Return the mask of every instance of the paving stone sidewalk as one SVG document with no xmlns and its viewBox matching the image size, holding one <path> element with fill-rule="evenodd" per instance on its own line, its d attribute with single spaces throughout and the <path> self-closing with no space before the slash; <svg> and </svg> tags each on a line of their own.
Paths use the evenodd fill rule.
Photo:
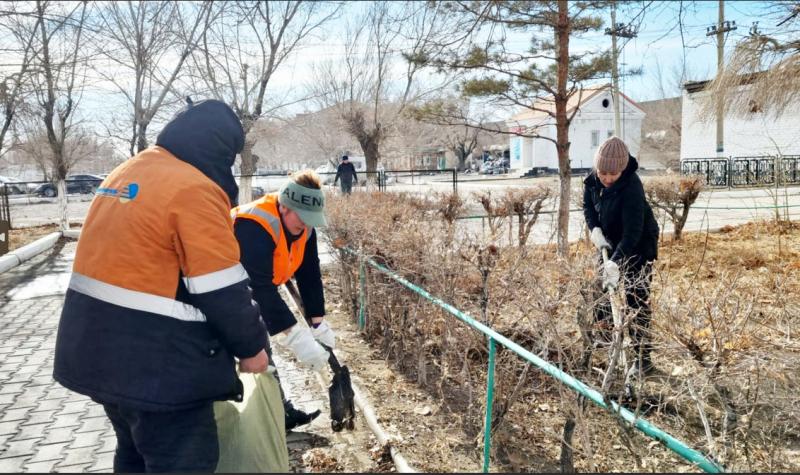
<svg viewBox="0 0 800 475">
<path fill-rule="evenodd" d="M 58 322 L 76 244 L 72 242 L 61 242 L 53 249 L 0 276 L 0 472 L 111 472 L 116 441 L 114 432 L 101 407 L 86 397 L 67 390 L 52 379 L 54 349 Z M 284 388 L 300 408 L 325 409 L 326 396 L 307 371 L 300 370 L 276 348 Z M 303 432 L 290 434 L 288 442 L 293 471 L 303 471 L 301 455 L 310 447 L 327 444 L 324 437 L 329 421 L 323 415 Z"/>
</svg>

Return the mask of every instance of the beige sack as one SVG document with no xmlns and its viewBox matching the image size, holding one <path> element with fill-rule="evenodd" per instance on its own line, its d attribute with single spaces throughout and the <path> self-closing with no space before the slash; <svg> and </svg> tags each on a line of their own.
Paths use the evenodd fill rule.
<svg viewBox="0 0 800 475">
<path fill-rule="evenodd" d="M 218 433 L 220 455 L 216 472 L 237 472 L 284 473 L 289 471 L 288 453 L 286 443 L 284 412 L 280 392 L 279 383 L 271 373 L 241 375 L 244 388 L 244 399 L 242 403 L 228 402 L 215 402 L 214 407 Z"/>
</svg>

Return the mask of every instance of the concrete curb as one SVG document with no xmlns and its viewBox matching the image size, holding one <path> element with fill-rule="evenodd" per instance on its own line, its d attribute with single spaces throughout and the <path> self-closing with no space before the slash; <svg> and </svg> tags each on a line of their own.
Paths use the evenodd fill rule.
<svg viewBox="0 0 800 475">
<path fill-rule="evenodd" d="M 57 241 L 61 238 L 62 232 L 54 232 L 33 242 L 8 253 L 0 258 L 0 275 L 43 252 L 53 247 Z"/>
<path fill-rule="evenodd" d="M 71 229 L 63 232 L 63 236 L 66 238 L 78 240 L 80 236 L 81 232 L 81 229 Z"/>
<path fill-rule="evenodd" d="M 354 395 L 354 403 L 361 411 L 367 426 L 382 446 L 388 446 L 397 473 L 420 473 L 409 465 L 409 463 L 394 445 L 393 441 L 383 430 L 378 421 L 375 410 L 369 400 L 356 382 L 360 381 L 357 376 L 351 374 L 351 382 Z M 327 375 L 327 371 L 315 371 L 316 379 L 323 392 L 327 391 L 331 378 Z"/>
</svg>

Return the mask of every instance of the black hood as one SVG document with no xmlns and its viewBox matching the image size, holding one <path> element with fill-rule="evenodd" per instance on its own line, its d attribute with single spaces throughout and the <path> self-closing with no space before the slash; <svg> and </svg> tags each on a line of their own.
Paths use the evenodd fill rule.
<svg viewBox="0 0 800 475">
<path fill-rule="evenodd" d="M 179 159 L 192 165 L 221 187 L 229 197 L 232 206 L 237 206 L 238 188 L 233 176 L 232 169 L 237 154 L 241 152 L 244 144 L 244 133 L 240 120 L 229 106 L 219 100 L 205 100 L 190 104 L 177 113 L 158 135 L 156 145 L 163 147 Z"/>
</svg>

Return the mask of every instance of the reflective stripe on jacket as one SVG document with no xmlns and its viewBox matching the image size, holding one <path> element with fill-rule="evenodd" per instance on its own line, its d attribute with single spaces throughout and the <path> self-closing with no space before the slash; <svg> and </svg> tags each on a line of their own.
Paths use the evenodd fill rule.
<svg viewBox="0 0 800 475">
<path fill-rule="evenodd" d="M 302 264 L 305 252 L 305 247 L 310 234 L 307 228 L 302 235 L 289 246 L 281 224 L 280 214 L 278 208 L 278 193 L 272 193 L 250 203 L 236 207 L 231 212 L 232 219 L 241 218 L 250 219 L 259 223 L 270 235 L 276 245 L 273 255 L 273 283 L 277 286 L 285 283 L 292 278 L 297 270 Z"/>
<path fill-rule="evenodd" d="M 149 411 L 177 410 L 210 401 L 234 398 L 241 390 L 233 359 L 253 356 L 266 346 L 266 332 L 256 305 L 252 304 L 247 273 L 239 262 L 239 250 L 229 214 L 230 200 L 222 188 L 193 166 L 160 147 L 150 147 L 119 166 L 104 181 L 93 200 L 78 241 L 73 270 L 60 321 L 55 352 L 54 377 L 63 386 L 101 401 Z"/>
</svg>

